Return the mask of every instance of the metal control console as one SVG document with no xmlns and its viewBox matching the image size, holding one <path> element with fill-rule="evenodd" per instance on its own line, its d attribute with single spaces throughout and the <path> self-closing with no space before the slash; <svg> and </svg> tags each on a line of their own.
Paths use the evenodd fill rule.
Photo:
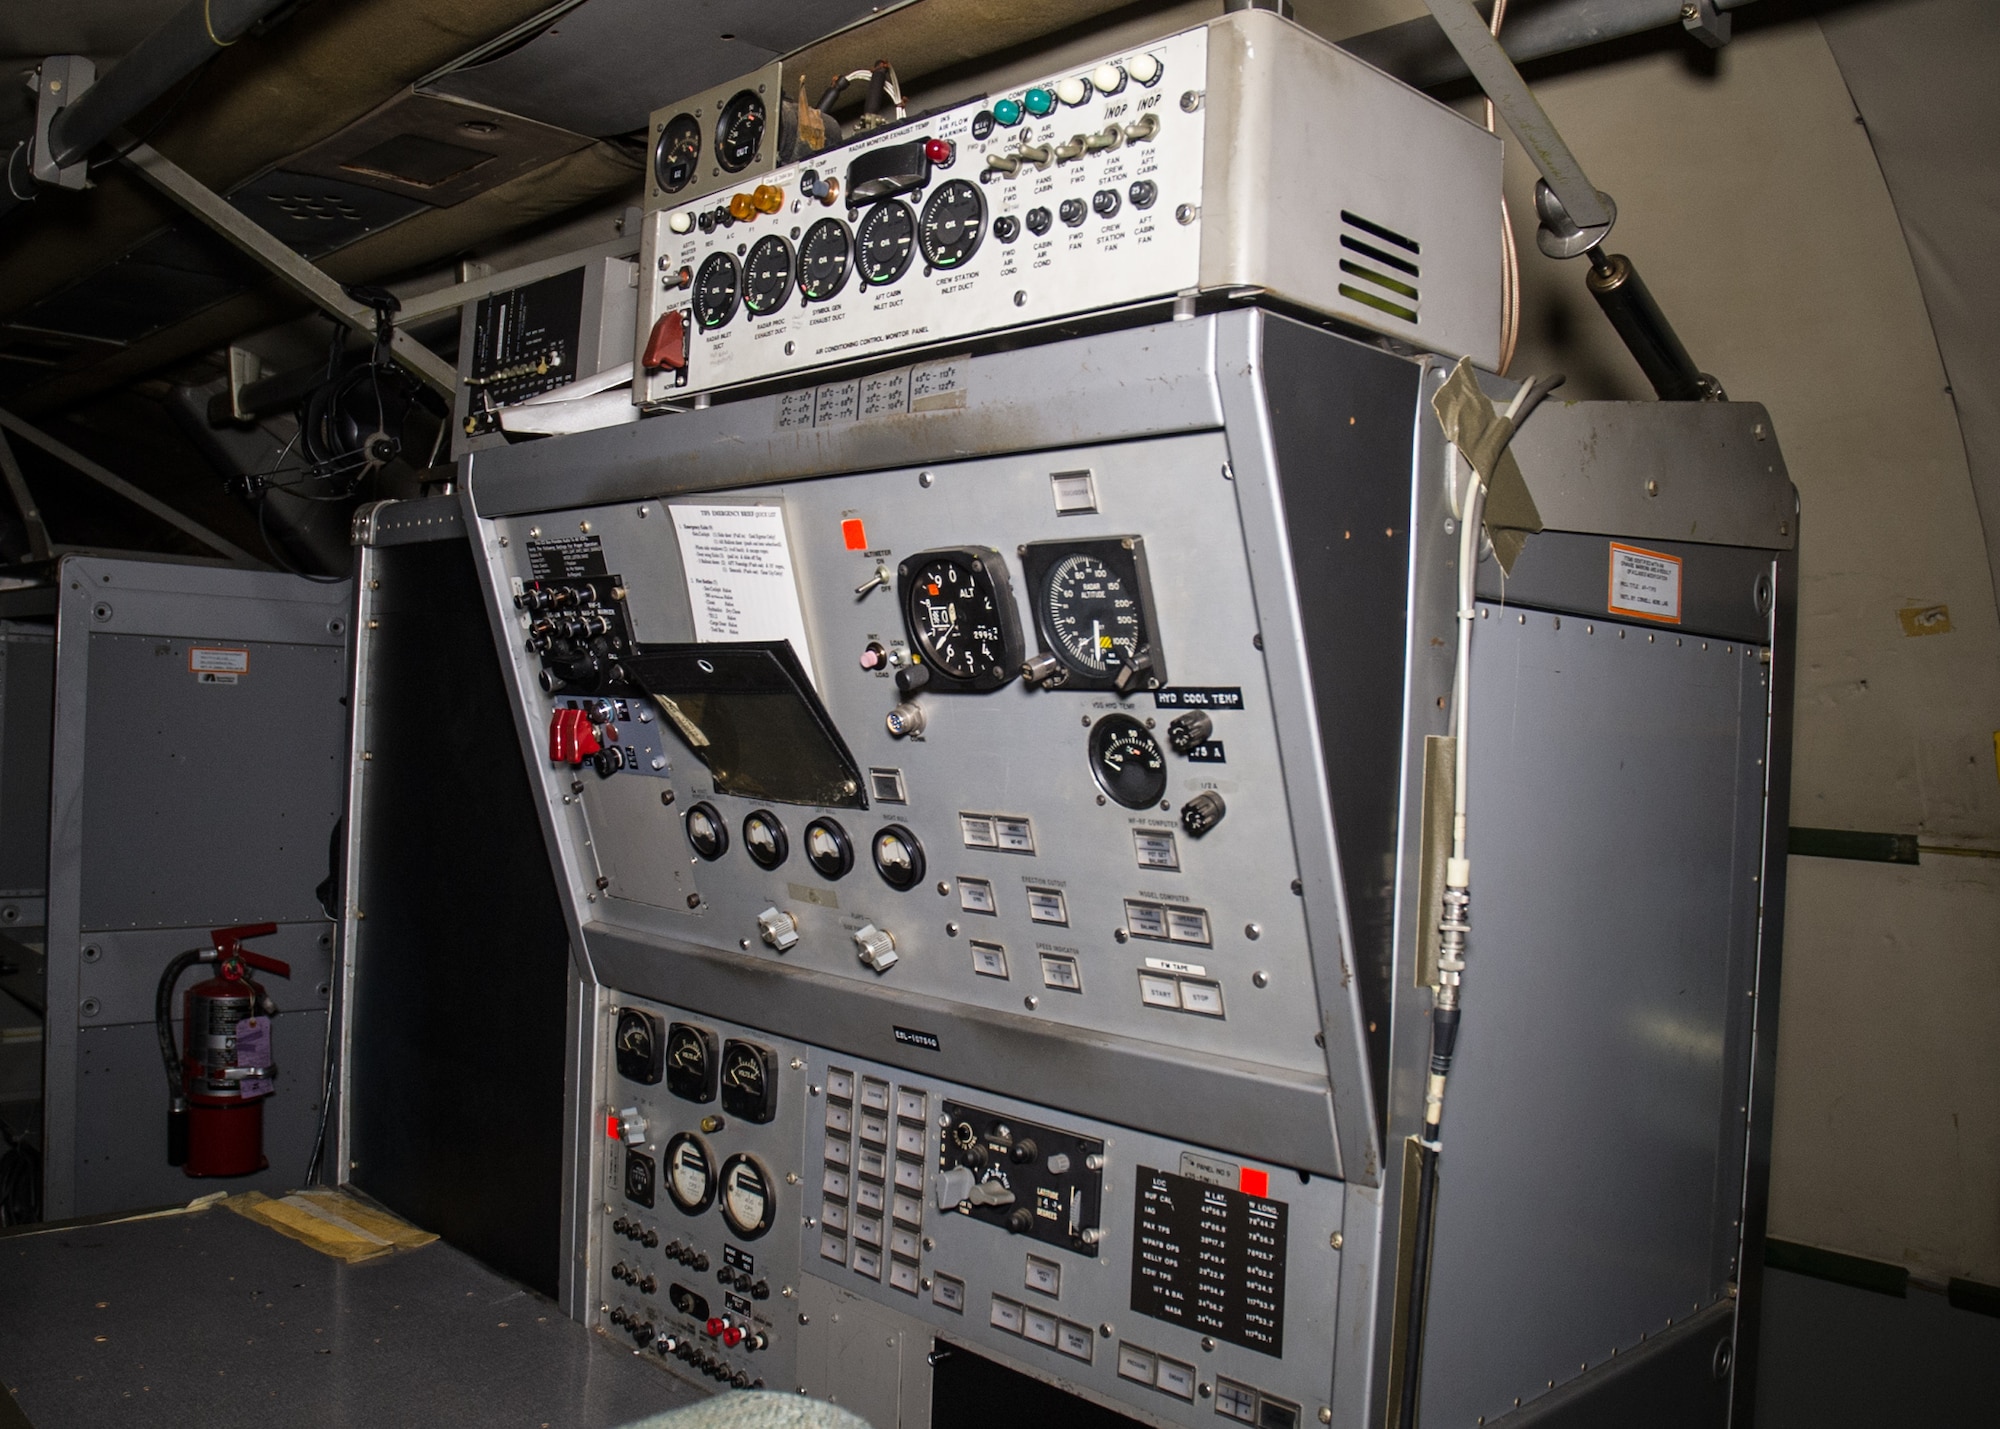
<svg viewBox="0 0 2000 1429">
<path fill-rule="evenodd" d="M 806 161 L 744 179 L 740 190 L 648 214 L 635 400 L 654 403 L 1080 314 L 1203 294 L 1261 293 L 1430 350 L 1497 361 L 1500 263 L 1500 144 L 1461 116 L 1272 14 L 1238 13 L 1118 56 L 874 133 Z M 881 389 L 835 404 L 819 421 L 848 421 L 901 400 L 920 410 L 927 393 Z"/>
</svg>

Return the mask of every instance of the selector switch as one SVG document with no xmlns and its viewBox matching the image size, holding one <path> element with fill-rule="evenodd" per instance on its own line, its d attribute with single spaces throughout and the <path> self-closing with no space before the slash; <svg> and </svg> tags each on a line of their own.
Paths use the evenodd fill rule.
<svg viewBox="0 0 2000 1429">
<path fill-rule="evenodd" d="M 859 960 L 878 974 L 884 973 L 899 960 L 892 935 L 869 923 L 852 935 L 857 946 Z"/>
<path fill-rule="evenodd" d="M 1191 837 L 1201 838 L 1222 821 L 1226 814 L 1226 805 L 1221 795 L 1211 790 L 1200 793 L 1183 805 L 1180 811 L 1181 824 Z"/>
<path fill-rule="evenodd" d="M 781 953 L 786 952 L 800 941 L 795 915 L 772 906 L 760 913 L 757 919 L 762 940 L 769 946 Z"/>
<path fill-rule="evenodd" d="M 1207 713 L 1202 711 L 1192 711 L 1176 718 L 1170 723 L 1168 731 L 1168 743 L 1175 753 L 1185 755 L 1208 740 L 1213 732 L 1213 721 Z"/>
</svg>

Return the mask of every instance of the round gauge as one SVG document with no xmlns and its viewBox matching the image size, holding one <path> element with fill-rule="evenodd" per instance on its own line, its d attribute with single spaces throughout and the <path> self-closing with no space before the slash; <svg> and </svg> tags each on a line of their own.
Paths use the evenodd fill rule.
<svg viewBox="0 0 2000 1429">
<path fill-rule="evenodd" d="M 803 298 L 809 301 L 826 301 L 838 295 L 847 280 L 852 258 L 853 245 L 848 226 L 838 218 L 824 218 L 813 224 L 807 231 L 800 245 L 798 257 L 798 283 Z"/>
<path fill-rule="evenodd" d="M 693 306 L 697 322 L 706 330 L 721 328 L 735 315 L 740 290 L 740 271 L 735 258 L 727 252 L 715 252 L 703 262 L 695 278 Z"/>
<path fill-rule="evenodd" d="M 745 1153 L 737 1153 L 723 1164 L 720 1177 L 721 1185 L 720 1206 L 724 1219 L 738 1238 L 747 1241 L 756 1239 L 769 1230 L 776 1213 L 776 1195 L 769 1175 L 755 1158 Z"/>
<path fill-rule="evenodd" d="M 757 155 L 765 128 L 767 114 L 765 102 L 756 92 L 746 89 L 737 93 L 722 106 L 717 122 L 715 144 L 716 157 L 722 168 L 732 173 L 740 172 L 751 164 Z"/>
<path fill-rule="evenodd" d="M 772 233 L 757 241 L 750 249 L 744 264 L 743 303 L 747 311 L 758 317 L 774 313 L 784 306 L 790 294 L 793 275 L 792 251 L 787 239 Z"/>
<path fill-rule="evenodd" d="M 708 1209 L 715 1197 L 715 1175 L 710 1153 L 704 1142 L 693 1133 L 683 1132 L 674 1136 L 665 1147 L 666 1185 L 674 1204 L 686 1214 L 695 1215 Z"/>
<path fill-rule="evenodd" d="M 1089 737 L 1089 757 L 1093 775 L 1105 794 L 1125 807 L 1137 809 L 1156 805 L 1166 792 L 1168 780 L 1165 758 L 1157 742 L 1139 721 L 1125 714 L 1110 714 L 1097 722 Z"/>
<path fill-rule="evenodd" d="M 745 848 L 753 862 L 767 870 L 776 869 L 785 862 L 789 852 L 788 836 L 781 821 L 772 811 L 759 809 L 747 815 L 742 823 Z"/>
<path fill-rule="evenodd" d="M 908 891 L 921 881 L 925 873 L 926 861 L 923 849 L 915 834 L 904 826 L 892 824 L 878 831 L 873 840 L 872 851 L 875 867 L 885 882 L 898 891 Z"/>
<path fill-rule="evenodd" d="M 899 200 L 891 199 L 876 204 L 861 222 L 857 232 L 858 252 L 857 265 L 864 284 L 883 285 L 895 282 L 907 269 L 913 254 L 917 219 L 909 206 Z"/>
<path fill-rule="evenodd" d="M 984 230 L 985 204 L 979 189 L 969 181 L 956 179 L 946 182 L 934 191 L 923 207 L 919 233 L 920 247 L 926 262 L 936 269 L 952 269 L 960 266 L 970 259 L 978 248 Z"/>
<path fill-rule="evenodd" d="M 810 822 L 805 831 L 805 847 L 808 860 L 816 871 L 829 880 L 838 880 L 851 870 L 854 861 L 851 841 L 840 824 L 832 818 L 820 818 Z"/>
<path fill-rule="evenodd" d="M 695 852 L 706 861 L 714 861 L 726 853 L 729 845 L 729 832 L 721 814 L 711 805 L 703 801 L 689 808 L 684 820 L 687 837 Z"/>
<path fill-rule="evenodd" d="M 662 129 L 655 142 L 653 163 L 656 183 L 665 193 L 677 193 L 694 179 L 700 157 L 702 138 L 699 122 L 689 113 L 681 113 L 672 118 Z"/>
<path fill-rule="evenodd" d="M 1126 666 L 1146 640 L 1138 592 L 1130 588 L 1126 579 L 1097 555 L 1080 552 L 1063 557 L 1050 569 L 1037 599 L 1037 615 L 1043 632 L 1058 660 L 1079 675 L 1102 676 Z"/>
<path fill-rule="evenodd" d="M 1011 596 L 997 555 L 966 551 L 944 551 L 914 558 L 900 569 L 906 623 L 921 658 L 942 675 L 983 688 L 995 688 L 1012 678 L 1020 659 Z"/>
</svg>

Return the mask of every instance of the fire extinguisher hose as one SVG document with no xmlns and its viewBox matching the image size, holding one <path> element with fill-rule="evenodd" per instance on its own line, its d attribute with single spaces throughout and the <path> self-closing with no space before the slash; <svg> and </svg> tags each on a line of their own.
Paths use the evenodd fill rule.
<svg viewBox="0 0 2000 1429">
<path fill-rule="evenodd" d="M 183 1084 L 179 1053 L 176 1047 L 172 1025 L 172 997 L 175 985 L 186 970 L 200 961 L 215 959 L 216 954 L 210 947 L 183 952 L 170 961 L 163 973 L 156 992 L 156 1029 L 170 1091 L 168 1131 L 168 1164 L 174 1166 L 184 1166 L 187 1157 L 189 1105 Z"/>
</svg>

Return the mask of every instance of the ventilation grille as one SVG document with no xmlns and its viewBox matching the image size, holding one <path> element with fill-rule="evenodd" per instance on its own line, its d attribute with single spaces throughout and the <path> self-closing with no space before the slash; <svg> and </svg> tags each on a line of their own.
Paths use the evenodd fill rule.
<svg viewBox="0 0 2000 1429">
<path fill-rule="evenodd" d="M 1343 210 L 1342 221 L 1340 271 L 1355 281 L 1339 283 L 1339 295 L 1413 324 L 1419 322 L 1419 243 L 1387 227 Z"/>
</svg>

